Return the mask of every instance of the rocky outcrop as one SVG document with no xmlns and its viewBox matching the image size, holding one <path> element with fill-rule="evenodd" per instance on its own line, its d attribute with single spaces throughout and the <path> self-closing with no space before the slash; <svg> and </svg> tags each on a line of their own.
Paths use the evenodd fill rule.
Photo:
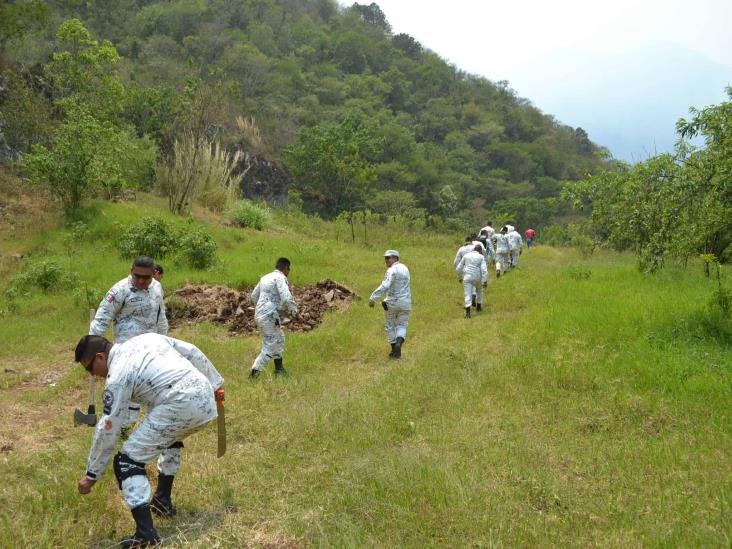
<svg viewBox="0 0 732 549">
<path fill-rule="evenodd" d="M 287 203 L 288 190 L 292 182 L 292 177 L 285 166 L 268 160 L 262 156 L 246 153 L 234 170 L 234 175 L 245 173 L 240 188 L 241 195 L 246 198 L 254 200 L 263 200 L 269 205 L 275 207 L 285 207 Z"/>
</svg>

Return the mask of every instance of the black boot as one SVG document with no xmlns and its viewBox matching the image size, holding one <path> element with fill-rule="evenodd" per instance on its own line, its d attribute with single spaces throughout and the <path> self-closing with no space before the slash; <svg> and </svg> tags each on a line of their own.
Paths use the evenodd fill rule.
<svg viewBox="0 0 732 549">
<path fill-rule="evenodd" d="M 255 379 L 259 374 L 260 373 L 259 370 L 253 369 L 250 370 L 249 379 Z"/>
<path fill-rule="evenodd" d="M 472 297 L 472 306 L 475 307 L 476 307 L 476 297 L 474 294 Z"/>
<path fill-rule="evenodd" d="M 151 510 L 149 504 L 143 504 L 131 510 L 134 519 L 136 524 L 136 530 L 133 536 L 124 538 L 120 541 L 119 546 L 125 548 L 135 548 L 153 546 L 161 543 L 161 539 L 153 525 Z"/>
<path fill-rule="evenodd" d="M 396 343 L 391 343 L 391 352 L 389 353 L 389 357 L 394 357 L 394 355 Z"/>
<path fill-rule="evenodd" d="M 281 358 L 276 358 L 274 359 L 275 369 L 275 375 L 285 376 L 287 373 L 283 365 L 283 359 Z"/>
<path fill-rule="evenodd" d="M 174 475 L 165 475 L 159 472 L 158 479 L 158 483 L 157 488 L 150 505 L 152 512 L 157 516 L 167 518 L 175 516 L 177 512 L 176 508 L 172 505 L 171 495 L 172 487 L 174 479 Z"/>
<path fill-rule="evenodd" d="M 393 356 L 393 358 L 397 359 L 401 357 L 401 347 L 404 342 L 404 338 L 400 337 L 398 337 L 394 345 Z"/>
<path fill-rule="evenodd" d="M 465 318 L 467 319 L 471 318 L 471 307 L 465 307 Z"/>
<path fill-rule="evenodd" d="M 476 307 L 477 312 L 481 312 L 482 310 L 482 304 L 480 303 L 478 303 Z"/>
</svg>

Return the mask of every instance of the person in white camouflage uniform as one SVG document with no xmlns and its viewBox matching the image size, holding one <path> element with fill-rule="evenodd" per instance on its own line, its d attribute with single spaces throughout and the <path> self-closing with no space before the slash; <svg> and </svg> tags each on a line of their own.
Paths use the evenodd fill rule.
<svg viewBox="0 0 732 549">
<path fill-rule="evenodd" d="M 478 233 L 482 233 L 484 230 L 487 234 L 487 238 L 492 240 L 494 235 L 496 231 L 495 230 L 492 226 L 492 221 L 488 221 L 486 226 L 482 228 Z"/>
<path fill-rule="evenodd" d="M 262 277 L 251 294 L 251 299 L 255 307 L 255 321 L 262 334 L 262 350 L 255 360 L 250 371 L 250 378 L 255 378 L 266 366 L 274 358 L 276 376 L 286 374 L 283 364 L 283 356 L 285 345 L 285 338 L 280 321 L 280 313 L 286 314 L 292 318 L 297 316 L 297 305 L 289 289 L 288 278 L 291 262 L 286 258 L 278 258 L 274 271 Z"/>
<path fill-rule="evenodd" d="M 456 268 L 460 262 L 463 256 L 473 250 L 475 246 L 474 242 L 475 238 L 474 236 L 469 236 L 465 238 L 465 242 L 457 251 L 456 255 L 454 259 L 454 268 Z"/>
<path fill-rule="evenodd" d="M 507 233 L 509 244 L 510 264 L 511 268 L 517 267 L 519 262 L 519 256 L 521 255 L 523 246 L 523 240 L 519 232 L 515 228 Z"/>
<path fill-rule="evenodd" d="M 495 250 L 493 245 L 492 234 L 488 233 L 489 232 L 482 228 L 478 236 L 478 241 L 482 244 L 485 251 L 486 262 L 491 261 L 495 256 Z"/>
<path fill-rule="evenodd" d="M 112 344 L 103 336 L 85 335 L 76 347 L 75 359 L 93 375 L 107 379 L 102 401 L 103 412 L 96 426 L 85 473 L 77 485 L 80 494 L 88 494 L 105 471 L 113 455 L 121 430 L 126 424 L 128 406 L 132 401 L 146 404 L 148 412 L 113 458 L 113 469 L 124 499 L 136 523 L 136 533 L 120 542 L 122 547 L 136 547 L 159 543 L 160 539 L 153 525 L 151 512 L 164 516 L 172 516 L 176 512 L 171 500 L 172 481 L 179 469 L 182 440 L 217 417 L 215 391 L 222 391 L 223 379 L 205 355 L 194 345 L 158 334 L 149 333 L 136 336 L 121 344 Z M 144 465 L 157 456 L 158 488 L 153 496 Z"/>
<path fill-rule="evenodd" d="M 134 260 L 129 276 L 119 281 L 109 290 L 99 306 L 94 319 L 90 324 L 89 335 L 104 335 L 112 322 L 115 343 L 122 343 L 134 336 L 146 333 L 168 334 L 168 323 L 164 304 L 162 287 L 158 281 L 153 279 L 155 262 L 147 256 L 139 256 Z"/>
<path fill-rule="evenodd" d="M 509 255 L 510 251 L 508 238 L 507 235 L 507 228 L 504 226 L 499 232 L 495 234 L 495 239 L 496 243 L 495 250 L 495 259 L 496 277 L 499 278 L 501 274 L 501 270 L 505 274 L 509 268 Z"/>
<path fill-rule="evenodd" d="M 377 300 L 386 294 L 386 298 L 382 302 L 382 306 L 385 312 L 385 327 L 388 341 L 391 346 L 390 357 L 397 359 L 401 357 L 401 349 L 406 338 L 408 323 L 412 308 L 410 281 L 410 274 L 408 268 L 400 262 L 400 253 L 396 250 L 387 250 L 384 255 L 387 268 L 384 279 L 377 289 L 372 293 L 369 299 L 369 307 L 374 307 Z"/>
<path fill-rule="evenodd" d="M 108 328 L 113 323 L 114 343 L 123 343 L 131 338 L 144 333 L 168 334 L 168 323 L 165 309 L 163 289 L 160 283 L 155 279 L 156 265 L 151 257 L 139 256 L 133 261 L 130 275 L 115 284 L 102 300 L 89 327 L 89 335 L 104 336 Z M 132 402 L 129 411 L 128 425 L 134 424 L 140 412 L 140 404 Z"/>
<path fill-rule="evenodd" d="M 472 251 L 464 255 L 456 270 L 459 280 L 462 282 L 464 291 L 464 299 L 465 317 L 470 319 L 472 301 L 475 295 L 476 305 L 476 311 L 481 312 L 484 294 L 484 289 L 487 285 L 488 278 L 487 265 L 482 245 L 476 245 Z"/>
</svg>

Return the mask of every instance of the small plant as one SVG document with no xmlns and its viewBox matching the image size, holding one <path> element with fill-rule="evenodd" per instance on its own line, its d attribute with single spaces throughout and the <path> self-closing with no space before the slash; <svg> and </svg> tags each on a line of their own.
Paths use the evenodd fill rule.
<svg viewBox="0 0 732 549">
<path fill-rule="evenodd" d="M 83 286 L 79 286 L 74 290 L 73 294 L 76 304 L 82 304 L 88 308 L 96 308 L 99 304 L 105 295 L 103 291 L 95 287 L 89 287 L 85 282 Z"/>
<path fill-rule="evenodd" d="M 237 200 L 231 209 L 230 218 L 233 223 L 240 227 L 246 227 L 253 228 L 257 230 L 262 230 L 269 222 L 271 214 L 268 208 L 259 205 L 247 200 Z"/>
<path fill-rule="evenodd" d="M 129 226 L 117 239 L 117 248 L 123 258 L 133 258 L 140 255 L 146 255 L 156 259 L 165 257 L 168 253 L 176 249 L 178 245 L 178 239 L 175 231 L 170 224 L 161 218 L 145 217 L 139 223 Z"/>
<path fill-rule="evenodd" d="M 185 234 L 180 239 L 179 248 L 181 257 L 192 267 L 198 269 L 204 269 L 213 265 L 217 261 L 216 254 L 217 245 L 213 238 L 202 227 L 198 227 Z"/>
<path fill-rule="evenodd" d="M 73 285 L 78 281 L 78 275 L 63 268 L 54 260 L 47 259 L 33 264 L 27 270 L 13 279 L 6 295 L 10 296 L 15 295 L 19 292 L 28 291 L 35 288 L 41 289 L 45 293 L 54 293 Z"/>
</svg>

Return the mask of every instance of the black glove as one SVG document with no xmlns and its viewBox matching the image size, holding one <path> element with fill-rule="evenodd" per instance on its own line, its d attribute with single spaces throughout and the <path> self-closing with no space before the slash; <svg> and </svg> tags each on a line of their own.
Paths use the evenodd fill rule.
<svg viewBox="0 0 732 549">
<path fill-rule="evenodd" d="M 386 312 L 388 310 L 388 306 L 386 302 L 384 301 L 383 300 L 381 304 L 383 308 Z"/>
</svg>

